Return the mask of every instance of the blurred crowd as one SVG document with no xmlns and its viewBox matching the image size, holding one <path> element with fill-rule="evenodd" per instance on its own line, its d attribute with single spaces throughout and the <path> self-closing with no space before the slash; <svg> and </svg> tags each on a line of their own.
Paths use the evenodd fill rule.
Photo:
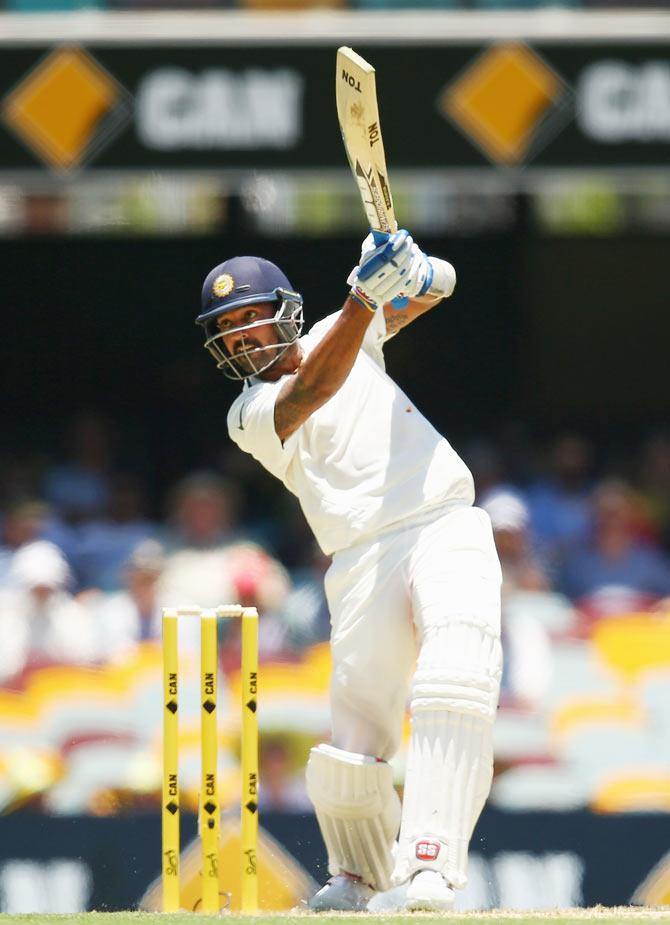
<svg viewBox="0 0 670 925">
<path fill-rule="evenodd" d="M 239 602 L 259 607 L 261 661 L 268 666 L 295 665 L 297 685 L 306 663 L 328 638 L 329 620 L 322 582 L 329 560 L 316 548 L 296 502 L 235 447 L 224 445 L 212 466 L 182 474 L 165 492 L 156 492 L 136 470 L 122 466 L 117 429 L 100 414 L 84 414 L 72 420 L 62 458 L 5 458 L 0 460 L 0 742 L 6 746 L 4 720 L 19 701 L 7 700 L 2 714 L 2 688 L 11 696 L 26 691 L 37 674 L 50 666 L 88 667 L 103 672 L 128 665 L 147 644 L 159 649 L 161 607 Z M 562 656 L 575 657 L 575 644 L 593 637 L 602 621 L 642 619 L 652 622 L 670 619 L 670 432 L 656 431 L 622 453 L 595 447 L 585 437 L 568 432 L 539 443 L 514 426 L 499 441 L 477 440 L 458 447 L 475 474 L 479 503 L 490 515 L 503 570 L 503 631 L 505 655 L 502 706 L 512 716 L 523 716 L 557 702 L 557 682 L 566 687 Z M 265 735 L 264 758 L 268 801 L 302 806 L 304 792 L 295 775 L 302 759 L 281 734 L 283 705 Z M 221 669 L 224 680 L 239 669 L 239 643 L 233 625 L 221 627 Z M 328 720 L 315 719 L 303 694 L 302 718 L 290 731 L 295 735 L 321 735 Z M 184 621 L 180 634 L 181 650 L 198 657 L 197 623 Z M 518 758 L 510 744 L 525 726 L 508 728 L 500 755 L 501 767 Z M 147 719 L 147 729 L 157 731 L 158 707 Z"/>
<path fill-rule="evenodd" d="M 164 517 L 151 516 L 147 490 L 137 473 L 115 469 L 114 428 L 100 416 L 86 414 L 73 421 L 63 460 L 5 460 L 0 476 L 6 492 L 0 522 L 0 631 L 5 641 L 0 651 L 0 683 L 7 683 L 35 665 L 59 662 L 97 665 L 124 659 L 137 643 L 159 638 L 161 606 L 196 604 L 205 607 L 227 602 L 254 604 L 265 616 L 262 644 L 264 654 L 325 638 L 328 618 L 310 598 L 310 585 L 325 564 L 311 547 L 289 550 L 298 540 L 290 531 L 307 529 L 290 524 L 285 532 L 268 511 L 265 520 L 243 517 L 243 485 L 237 472 L 228 477 L 210 469 L 185 474 L 166 492 Z M 296 593 L 306 599 L 296 610 L 307 615 L 303 623 L 284 619 L 284 611 Z"/>
<path fill-rule="evenodd" d="M 87 9 L 126 10 L 182 10 L 205 9 L 213 10 L 230 9 L 264 10 L 270 11 L 312 9 L 423 10 L 476 9 L 481 10 L 551 8 L 611 8 L 666 8 L 669 0 L 646 0 L 641 4 L 628 0 L 4 0 L 0 5 L 0 9 L 21 12 L 44 12 Z"/>
<path fill-rule="evenodd" d="M 122 659 L 136 643 L 159 637 L 161 606 L 238 602 L 257 606 L 264 616 L 262 645 L 265 656 L 297 651 L 328 638 L 329 623 L 321 582 L 329 561 L 319 552 L 294 500 L 233 446 L 221 448 L 216 468 L 187 472 L 156 499 L 136 471 L 119 469 L 119 439 L 112 424 L 98 414 L 83 414 L 72 421 L 62 459 L 5 459 L 0 468 L 4 494 L 0 516 L 0 680 L 6 684 L 32 664 L 58 661 L 98 664 Z M 572 632 L 584 635 L 602 615 L 662 609 L 670 600 L 670 433 L 656 432 L 624 456 L 617 453 L 600 462 L 590 441 L 575 434 L 558 435 L 541 447 L 516 435 L 499 443 L 475 441 L 460 448 L 474 473 L 479 503 L 491 516 L 504 574 L 505 601 L 529 594 L 559 597 L 574 612 Z"/>
</svg>

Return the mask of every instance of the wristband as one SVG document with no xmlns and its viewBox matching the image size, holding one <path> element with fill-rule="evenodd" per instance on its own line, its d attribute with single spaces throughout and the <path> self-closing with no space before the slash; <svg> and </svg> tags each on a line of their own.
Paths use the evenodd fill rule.
<svg viewBox="0 0 670 925">
<path fill-rule="evenodd" d="M 350 298 L 372 313 L 374 314 L 376 310 L 376 305 L 357 287 L 350 290 Z"/>
</svg>

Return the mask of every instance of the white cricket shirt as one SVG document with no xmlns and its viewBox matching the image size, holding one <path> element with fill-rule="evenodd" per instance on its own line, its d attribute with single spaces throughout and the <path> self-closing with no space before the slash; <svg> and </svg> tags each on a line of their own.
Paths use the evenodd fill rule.
<svg viewBox="0 0 670 925">
<path fill-rule="evenodd" d="M 474 486 L 470 472 L 458 455 L 385 372 L 382 348 L 387 336 L 383 311 L 377 311 L 352 369 L 338 392 L 282 444 L 274 428 L 274 404 L 285 377 L 272 383 L 251 380 L 230 408 L 227 421 L 230 438 L 243 450 L 249 453 L 296 495 L 308 522 L 323 552 L 329 555 L 432 508 L 451 502 L 473 504 Z M 318 322 L 298 341 L 307 356 L 339 317 L 339 311 Z"/>
</svg>

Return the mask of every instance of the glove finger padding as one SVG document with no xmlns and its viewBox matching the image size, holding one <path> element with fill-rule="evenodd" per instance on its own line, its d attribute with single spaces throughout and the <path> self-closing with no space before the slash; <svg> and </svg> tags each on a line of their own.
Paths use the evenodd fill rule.
<svg viewBox="0 0 670 925">
<path fill-rule="evenodd" d="M 417 245 L 413 246 L 412 258 L 407 268 L 404 280 L 404 294 L 412 298 L 424 293 L 428 287 L 426 286 L 429 276 L 432 278 L 432 270 L 427 256 L 421 252 Z"/>
<path fill-rule="evenodd" d="M 410 262 L 404 262 L 398 268 L 389 263 L 389 268 L 382 275 L 386 280 L 387 289 L 385 293 L 381 287 L 376 287 L 374 279 L 363 282 L 359 276 L 359 266 L 354 267 L 346 280 L 350 286 L 357 286 L 365 292 L 380 289 L 379 296 L 392 304 L 394 308 L 401 309 L 406 307 L 408 299 L 423 295 L 427 293 L 438 298 L 446 298 L 452 294 L 456 284 L 456 274 L 452 265 L 447 261 L 434 257 L 429 257 L 421 252 L 416 244 L 412 243 L 412 253 Z M 401 284 L 400 293 L 389 299 L 392 281 L 392 270 L 405 270 L 398 274 Z M 394 263 L 398 262 L 394 257 Z"/>
<path fill-rule="evenodd" d="M 393 263 L 389 263 L 368 279 L 362 280 L 358 273 L 354 281 L 354 285 L 363 291 L 369 300 L 377 304 L 388 302 L 405 290 L 405 279 L 414 259 L 411 250 L 405 249 L 399 257 L 393 259 Z"/>
<path fill-rule="evenodd" d="M 413 240 L 407 231 L 403 229 L 394 235 L 385 235 L 380 232 L 371 232 L 362 242 L 360 262 L 351 271 L 347 279 L 347 283 L 352 286 L 379 273 L 379 279 L 383 279 L 391 269 L 401 261 L 404 253 L 412 247 Z M 376 242 L 381 234 L 385 239 L 378 244 Z"/>
<path fill-rule="evenodd" d="M 397 264 L 408 250 L 412 248 L 413 240 L 407 230 L 403 229 L 393 235 L 387 236 L 386 240 L 375 246 L 374 238 L 371 233 L 364 241 L 362 247 L 358 273 L 359 280 L 364 281 L 380 273 L 385 275 L 393 265 Z"/>
</svg>

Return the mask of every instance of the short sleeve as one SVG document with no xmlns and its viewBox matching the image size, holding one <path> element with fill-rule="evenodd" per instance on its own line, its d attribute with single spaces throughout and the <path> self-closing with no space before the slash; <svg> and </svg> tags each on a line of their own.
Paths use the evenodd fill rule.
<svg viewBox="0 0 670 925">
<path fill-rule="evenodd" d="M 383 353 L 384 344 L 389 338 L 386 329 L 386 322 L 383 307 L 376 310 L 374 316 L 365 333 L 361 348 L 369 357 L 381 367 L 385 368 Z M 310 349 L 324 337 L 341 315 L 340 310 L 325 317 L 311 328 L 305 340 Z"/>
<path fill-rule="evenodd" d="M 270 383 L 258 383 L 243 391 L 230 408 L 227 419 L 228 430 L 230 437 L 241 449 L 254 457 L 272 474 L 283 480 L 285 472 L 295 450 L 297 439 L 297 432 L 282 443 L 276 433 L 274 419 L 274 408 L 283 380 Z"/>
</svg>

